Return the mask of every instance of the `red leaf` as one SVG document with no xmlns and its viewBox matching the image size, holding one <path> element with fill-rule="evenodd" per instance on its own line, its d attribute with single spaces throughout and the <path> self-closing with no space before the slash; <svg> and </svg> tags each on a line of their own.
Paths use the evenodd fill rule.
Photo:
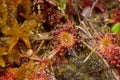
<svg viewBox="0 0 120 80">
<path fill-rule="evenodd" d="M 87 7 L 88 6 L 92 6 L 92 0 L 82 0 L 82 4 L 83 8 Z"/>
<path fill-rule="evenodd" d="M 102 12 L 106 11 L 105 10 L 104 6 L 103 8 L 104 2 L 103 0 L 99 0 L 95 7 L 97 8 Z"/>
<path fill-rule="evenodd" d="M 81 3 L 83 8 L 90 7 L 92 6 L 94 2 L 91 0 L 82 0 Z M 104 2 L 103 0 L 99 0 L 96 5 L 95 8 L 97 8 L 102 12 L 106 11 L 105 10 L 104 6 L 103 8 Z"/>
<path fill-rule="evenodd" d="M 119 23 L 120 21 L 120 9 L 115 9 L 114 12 L 114 18 L 113 18 L 115 23 Z"/>
</svg>

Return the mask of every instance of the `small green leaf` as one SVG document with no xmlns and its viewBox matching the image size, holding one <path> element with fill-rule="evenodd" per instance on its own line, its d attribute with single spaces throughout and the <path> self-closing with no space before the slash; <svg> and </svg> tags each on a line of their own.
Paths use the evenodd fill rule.
<svg viewBox="0 0 120 80">
<path fill-rule="evenodd" d="M 5 63 L 2 57 L 0 57 L 0 65 L 1 67 L 5 67 Z"/>
<path fill-rule="evenodd" d="M 116 23 L 112 28 L 111 30 L 113 33 L 117 33 L 120 32 L 120 23 Z"/>
<path fill-rule="evenodd" d="M 62 15 L 67 19 L 70 17 L 66 14 Z"/>
<path fill-rule="evenodd" d="M 59 0 L 60 7 L 64 10 L 66 10 L 66 4 L 64 0 Z"/>
<path fill-rule="evenodd" d="M 65 10 L 66 10 L 66 4 L 63 4 L 62 9 Z"/>
</svg>

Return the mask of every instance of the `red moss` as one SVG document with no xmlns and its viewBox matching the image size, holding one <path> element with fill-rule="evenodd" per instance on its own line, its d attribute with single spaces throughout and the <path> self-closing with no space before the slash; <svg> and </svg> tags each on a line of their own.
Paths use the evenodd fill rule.
<svg viewBox="0 0 120 80">
<path fill-rule="evenodd" d="M 46 23 L 51 26 L 52 25 L 60 22 L 60 19 L 64 17 L 62 16 L 60 11 L 58 11 L 56 6 L 47 2 L 46 0 L 38 0 L 37 5 L 41 6 L 40 7 L 41 14 L 42 18 L 42 22 L 45 23 Z"/>
<path fill-rule="evenodd" d="M 2 73 L 4 74 L 0 76 L 0 80 L 15 80 L 15 75 L 17 74 L 13 71 L 15 70 L 8 70 L 4 73 Z"/>
</svg>

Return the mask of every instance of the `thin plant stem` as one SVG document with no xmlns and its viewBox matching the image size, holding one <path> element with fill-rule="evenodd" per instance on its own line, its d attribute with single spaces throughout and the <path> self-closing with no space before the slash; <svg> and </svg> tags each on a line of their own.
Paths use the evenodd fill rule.
<svg viewBox="0 0 120 80">
<path fill-rule="evenodd" d="M 40 50 L 45 41 L 43 40 L 42 40 L 37 49 L 34 53 L 35 54 L 37 54 Z"/>
<path fill-rule="evenodd" d="M 96 46 L 89 54 L 84 60 L 83 63 L 85 63 L 96 50 L 97 48 Z"/>
</svg>

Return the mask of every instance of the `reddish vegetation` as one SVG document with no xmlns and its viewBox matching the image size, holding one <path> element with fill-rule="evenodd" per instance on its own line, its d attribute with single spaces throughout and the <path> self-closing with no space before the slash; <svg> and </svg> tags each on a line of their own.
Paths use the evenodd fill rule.
<svg viewBox="0 0 120 80">
<path fill-rule="evenodd" d="M 117 5 L 118 3 L 113 0 L 112 1 L 116 3 L 116 5 L 110 1 L 106 0 L 0 0 L 0 80 L 83 80 L 96 78 L 94 80 L 109 80 L 111 78 L 116 78 L 114 79 L 119 80 L 120 66 L 120 43 L 119 24 L 114 28 L 118 30 L 112 30 L 111 29 L 116 23 L 120 23 L 120 10 Z M 108 64 L 112 70 L 107 73 L 104 69 Z M 93 73 L 94 75 L 89 74 L 89 72 Z M 93 53 L 99 53 L 97 54 L 91 54 Z M 107 76 L 113 74 L 113 76 Z M 106 77 L 110 77 L 109 79 Z"/>
<path fill-rule="evenodd" d="M 115 23 L 119 23 L 120 21 L 120 9 L 115 9 L 114 12 L 114 18 L 113 18 Z"/>
<path fill-rule="evenodd" d="M 98 0 L 98 1 L 95 6 L 95 8 L 97 8 L 102 12 L 106 11 L 105 10 L 104 5 L 104 0 Z M 92 6 L 94 2 L 91 0 L 83 0 L 81 1 L 82 5 L 83 8 L 88 7 L 92 7 Z"/>
<path fill-rule="evenodd" d="M 115 43 L 117 41 L 113 40 L 116 38 L 114 37 L 110 34 L 105 34 L 107 35 L 103 35 L 99 38 L 101 39 L 97 41 L 100 41 L 98 43 L 100 47 L 100 53 L 112 66 L 118 69 L 118 73 L 119 72 L 120 66 L 120 53 L 119 55 L 120 51 L 120 47 Z"/>
<path fill-rule="evenodd" d="M 4 72 L 0 78 L 0 80 L 15 80 L 15 75 L 16 73 L 12 71 L 9 70 L 5 72 L 5 74 Z"/>
<path fill-rule="evenodd" d="M 73 48 L 75 46 L 78 39 L 77 38 L 77 34 L 75 33 L 75 29 L 74 29 L 71 27 L 66 27 L 59 29 L 55 31 L 55 34 L 54 32 L 57 42 L 58 40 L 57 45 L 61 46 L 65 48 Z"/>
</svg>

